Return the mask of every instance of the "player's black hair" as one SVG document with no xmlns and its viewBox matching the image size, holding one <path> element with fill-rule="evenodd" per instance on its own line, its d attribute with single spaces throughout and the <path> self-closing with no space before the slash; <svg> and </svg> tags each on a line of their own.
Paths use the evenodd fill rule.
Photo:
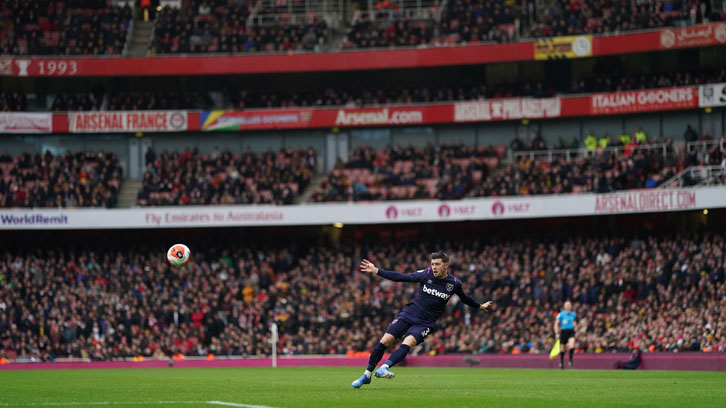
<svg viewBox="0 0 726 408">
<path fill-rule="evenodd" d="M 448 263 L 449 261 L 449 256 L 445 253 L 442 251 L 436 251 L 431 254 L 431 259 L 441 259 L 444 263 Z"/>
</svg>

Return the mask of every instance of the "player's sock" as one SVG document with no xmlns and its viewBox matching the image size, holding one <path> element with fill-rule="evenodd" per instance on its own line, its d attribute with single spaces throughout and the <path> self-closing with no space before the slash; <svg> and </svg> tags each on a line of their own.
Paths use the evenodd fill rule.
<svg viewBox="0 0 726 408">
<path fill-rule="evenodd" d="M 364 373 L 364 374 L 367 378 L 371 378 L 372 374 L 372 371 L 370 370 L 366 370 Z"/>
<path fill-rule="evenodd" d="M 398 349 L 391 354 L 389 358 L 385 363 L 389 367 L 391 367 L 403 360 L 407 354 L 410 350 L 409 346 L 403 343 Z"/>
<path fill-rule="evenodd" d="M 560 363 L 561 367 L 564 363 L 564 359 L 565 353 L 564 351 L 560 353 L 560 361 L 561 359 Z"/>
<path fill-rule="evenodd" d="M 569 360 L 570 364 L 571 364 L 573 360 L 574 350 L 575 349 L 570 349 L 569 352 Z"/>
<path fill-rule="evenodd" d="M 381 359 L 387 347 L 379 342 L 374 348 L 370 354 L 369 361 L 366 372 L 368 373 L 374 370 L 376 366 Z M 371 376 L 367 374 L 369 378 Z"/>
</svg>

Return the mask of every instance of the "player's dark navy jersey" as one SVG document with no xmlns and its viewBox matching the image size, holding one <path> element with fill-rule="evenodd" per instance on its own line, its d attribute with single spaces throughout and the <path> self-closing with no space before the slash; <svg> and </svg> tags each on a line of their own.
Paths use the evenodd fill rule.
<svg viewBox="0 0 726 408">
<path fill-rule="evenodd" d="M 449 274 L 443 279 L 436 278 L 431 268 L 408 274 L 402 274 L 395 272 L 379 269 L 378 275 L 390 280 L 400 282 L 419 282 L 419 290 L 413 302 L 408 304 L 400 314 L 413 322 L 433 325 L 435 321 L 444 311 L 446 305 L 452 294 L 456 294 L 465 304 L 474 308 L 479 308 L 480 304 L 462 291 L 462 282 Z"/>
</svg>

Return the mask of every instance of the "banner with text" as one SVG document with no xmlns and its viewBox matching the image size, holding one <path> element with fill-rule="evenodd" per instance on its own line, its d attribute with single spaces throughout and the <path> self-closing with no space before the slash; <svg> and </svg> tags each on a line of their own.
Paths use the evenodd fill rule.
<svg viewBox="0 0 726 408">
<path fill-rule="evenodd" d="M 454 115 L 454 122 L 506 120 L 556 118 L 562 116 L 562 106 L 560 98 L 543 98 L 539 99 L 529 98 L 514 98 L 498 100 L 465 102 L 460 102 L 455 104 Z"/>
<path fill-rule="evenodd" d="M 686 87 L 655 89 L 595 94 L 590 96 L 590 115 L 649 112 L 656 111 L 698 108 L 699 103 L 698 98 L 698 88 L 694 86 L 690 87 Z"/>
<path fill-rule="evenodd" d="M 19 113 L 13 112 L 11 113 L 0 113 L 0 132 L 5 133 L 18 133 L 22 134 L 27 133 L 51 133 L 52 129 L 52 113 Z"/>
<path fill-rule="evenodd" d="M 69 132 L 74 133 L 103 133 L 126 132 L 172 132 L 185 131 L 189 128 L 188 123 L 188 116 L 187 111 L 94 111 L 92 112 L 75 112 L 69 113 Z"/>
<path fill-rule="evenodd" d="M 451 201 L 408 201 L 369 203 L 340 203 L 281 206 L 262 205 L 258 206 L 153 207 L 147 208 L 119 209 L 0 210 L 0 229 L 106 229 L 259 226 L 325 225 L 334 223 L 355 224 L 373 224 L 531 218 L 538 218 L 664 212 L 726 207 L 726 186 L 700 188 L 635 190 L 602 195 L 592 194 L 486 198 Z"/>
<path fill-rule="evenodd" d="M 587 35 L 581 36 L 568 36 L 544 38 L 536 40 L 534 47 L 534 60 L 560 59 L 573 58 L 580 58 L 592 56 L 592 36 Z"/>
<path fill-rule="evenodd" d="M 274 110 L 229 111 L 220 110 L 210 111 L 202 111 L 201 116 L 201 126 L 202 130 L 213 131 L 227 131 L 250 130 L 273 129 L 287 129 L 306 128 L 310 125 L 313 114 L 313 109 L 297 109 L 293 110 L 283 109 L 278 109 Z"/>
<path fill-rule="evenodd" d="M 726 83 L 721 83 L 717 84 L 699 85 L 699 107 L 713 107 L 726 106 Z"/>
<path fill-rule="evenodd" d="M 695 47 L 726 44 L 726 23 L 712 23 L 674 29 L 668 29 L 660 31 L 660 48 L 665 49 Z"/>
</svg>

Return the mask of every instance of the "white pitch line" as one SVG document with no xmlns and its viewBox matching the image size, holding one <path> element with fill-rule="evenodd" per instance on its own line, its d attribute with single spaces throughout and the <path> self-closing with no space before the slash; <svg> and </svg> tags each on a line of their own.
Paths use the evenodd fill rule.
<svg viewBox="0 0 726 408">
<path fill-rule="evenodd" d="M 0 403 L 0 406 L 6 406 L 10 407 L 15 406 L 77 406 L 100 405 L 145 405 L 147 404 L 152 405 L 175 404 L 207 404 L 207 401 L 141 401 L 137 402 L 129 401 L 120 401 L 116 402 L 110 401 L 103 401 L 99 402 L 59 402 L 37 403 Z"/>
<path fill-rule="evenodd" d="M 206 401 L 207 404 L 214 405 L 229 406 L 233 407 L 252 408 L 276 408 L 274 407 L 267 406 L 261 405 L 254 405 L 235 403 L 219 401 Z"/>
<path fill-rule="evenodd" d="M 25 407 L 36 406 L 40 407 L 45 406 L 97 406 L 120 405 L 157 405 L 180 404 L 200 404 L 225 406 L 247 408 L 276 408 L 271 406 L 245 404 L 220 401 L 140 401 L 136 402 L 130 401 L 102 401 L 100 402 L 59 402 L 37 403 L 0 403 L 0 407 Z"/>
</svg>

